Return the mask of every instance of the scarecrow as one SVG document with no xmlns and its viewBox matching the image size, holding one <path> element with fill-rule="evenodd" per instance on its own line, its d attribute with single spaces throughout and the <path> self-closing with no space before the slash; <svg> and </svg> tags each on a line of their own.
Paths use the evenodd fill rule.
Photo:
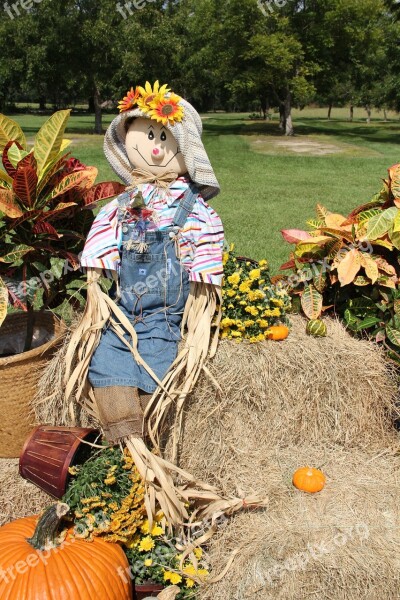
<svg viewBox="0 0 400 600">
<path fill-rule="evenodd" d="M 194 500 L 201 500 L 203 519 L 242 505 L 242 499 L 223 500 L 215 488 L 198 481 L 175 466 L 184 403 L 205 365 L 206 358 L 215 354 L 220 316 L 220 289 L 223 275 L 222 256 L 224 237 L 221 219 L 207 202 L 219 193 L 219 186 L 201 139 L 202 125 L 200 116 L 188 102 L 157 82 L 152 86 L 147 82 L 145 87 L 132 88 L 119 104 L 120 114 L 112 122 L 105 136 L 104 151 L 110 165 L 127 186 L 126 191 L 99 211 L 88 237 L 81 260 L 88 273 L 88 299 L 82 320 L 72 337 L 67 355 L 66 395 L 76 400 L 101 421 L 106 439 L 112 443 L 123 442 L 130 451 L 146 485 L 148 515 L 154 514 L 157 500 L 171 526 L 188 520 L 187 506 Z M 172 463 L 161 458 L 160 433 L 172 413 L 174 418 Z M 101 276 L 107 271 L 114 281 L 110 295 L 101 288 Z M 144 441 L 144 418 L 148 437 L 156 452 L 150 452 Z M 180 481 L 179 487 L 174 483 L 177 475 Z M 183 333 L 184 343 L 178 346 Z"/>
</svg>

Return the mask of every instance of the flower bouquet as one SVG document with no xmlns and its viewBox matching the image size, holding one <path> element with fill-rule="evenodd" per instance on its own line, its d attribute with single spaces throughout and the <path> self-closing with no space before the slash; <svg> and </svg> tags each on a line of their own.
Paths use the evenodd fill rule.
<svg viewBox="0 0 400 600">
<path fill-rule="evenodd" d="M 220 326 L 222 339 L 235 339 L 239 341 L 246 338 L 252 343 L 268 339 L 270 327 L 281 323 L 288 324 L 286 312 L 291 307 L 291 298 L 279 281 L 275 284 L 272 283 L 268 272 L 268 264 L 266 260 L 256 261 L 236 257 L 233 243 L 223 256 L 224 270 L 224 279 L 222 293 L 223 302 L 222 307 L 222 318 Z"/>
<path fill-rule="evenodd" d="M 105 446 L 102 450 L 94 450 L 90 459 L 81 466 L 70 468 L 71 480 L 63 500 L 69 505 L 75 525 L 75 537 L 89 541 L 98 536 L 107 541 L 120 544 L 124 550 L 129 562 L 129 568 L 125 570 L 121 569 L 120 576 L 125 580 L 129 577 L 135 585 L 139 587 L 144 584 L 160 584 L 165 587 L 175 585 L 180 589 L 176 600 L 185 600 L 194 596 L 198 583 L 206 580 L 209 573 L 204 562 L 203 551 L 200 547 L 196 548 L 187 559 L 183 560 L 181 541 L 173 536 L 162 512 L 158 511 L 152 525 L 148 522 L 144 500 L 144 488 L 139 474 L 128 451 Z"/>
</svg>

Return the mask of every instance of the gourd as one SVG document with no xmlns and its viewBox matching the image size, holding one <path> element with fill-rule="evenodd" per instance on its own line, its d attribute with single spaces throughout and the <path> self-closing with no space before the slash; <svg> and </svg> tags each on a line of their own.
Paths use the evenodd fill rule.
<svg viewBox="0 0 400 600">
<path fill-rule="evenodd" d="M 61 520 L 69 510 L 69 505 L 62 503 L 57 503 L 44 511 L 40 518 L 34 516 L 20 519 L 0 527 L 0 599 L 5 600 L 60 600 L 66 598 L 70 600 L 132 600 L 132 585 L 129 575 L 129 564 L 121 547 L 116 544 L 106 542 L 96 537 L 91 543 L 72 536 L 72 530 L 68 530 L 64 540 L 57 539 L 58 530 Z"/>
<path fill-rule="evenodd" d="M 283 340 L 287 338 L 289 334 L 289 329 L 287 326 L 283 325 L 276 325 L 268 328 L 267 332 L 268 338 L 277 341 Z"/>
<path fill-rule="evenodd" d="M 327 327 L 325 323 L 321 320 L 319 319 L 314 319 L 316 320 L 311 320 L 307 323 L 306 332 L 309 335 L 315 337 L 326 337 L 327 333 Z"/>
<path fill-rule="evenodd" d="M 295 472 L 293 476 L 293 485 L 298 489 L 310 493 L 315 493 L 320 491 L 324 488 L 326 481 L 325 475 L 319 470 L 315 468 L 306 467 L 302 467 Z"/>
</svg>

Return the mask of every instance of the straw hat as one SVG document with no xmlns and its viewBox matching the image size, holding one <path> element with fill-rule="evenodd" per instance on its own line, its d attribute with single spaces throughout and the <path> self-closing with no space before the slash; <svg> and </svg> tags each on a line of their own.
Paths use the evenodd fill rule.
<svg viewBox="0 0 400 600">
<path fill-rule="evenodd" d="M 181 98 L 179 104 L 185 113 L 181 122 L 169 123 L 165 125 L 173 135 L 176 140 L 183 155 L 188 172 L 192 181 L 196 183 L 204 199 L 211 199 L 219 193 L 220 187 L 201 139 L 202 129 L 202 122 L 200 116 L 190 103 Z M 149 114 L 142 111 L 138 106 L 120 114 L 112 121 L 105 135 L 104 146 L 105 155 L 115 173 L 128 185 L 132 183 L 132 170 L 136 167 L 129 162 L 125 146 L 125 122 L 132 117 L 152 118 Z"/>
</svg>

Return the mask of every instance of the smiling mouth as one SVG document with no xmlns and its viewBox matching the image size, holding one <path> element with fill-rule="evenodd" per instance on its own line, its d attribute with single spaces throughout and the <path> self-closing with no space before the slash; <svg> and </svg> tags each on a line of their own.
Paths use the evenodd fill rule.
<svg viewBox="0 0 400 600">
<path fill-rule="evenodd" d="M 136 150 L 141 157 L 146 163 L 149 166 L 164 168 L 168 166 L 172 160 L 176 157 L 179 152 L 180 154 L 180 152 L 178 148 L 177 151 L 166 164 L 159 164 L 149 163 L 146 159 L 141 153 L 138 148 L 139 147 L 137 147 L 132 149 Z"/>
</svg>

